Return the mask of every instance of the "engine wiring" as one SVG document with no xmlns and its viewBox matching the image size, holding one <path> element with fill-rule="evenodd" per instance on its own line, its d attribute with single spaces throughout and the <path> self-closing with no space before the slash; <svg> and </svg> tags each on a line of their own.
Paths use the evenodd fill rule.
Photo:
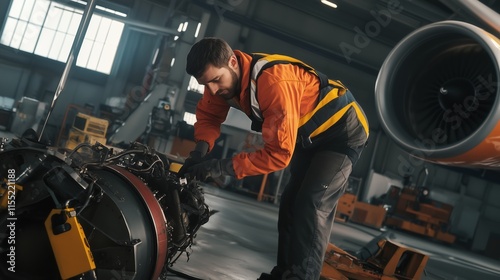
<svg viewBox="0 0 500 280">
<path fill-rule="evenodd" d="M 116 153 L 105 146 L 99 144 L 91 145 L 84 143 L 77 146 L 67 157 L 76 162 L 80 161 L 76 155 L 86 158 L 78 167 L 82 175 L 89 174 L 88 170 L 92 168 L 99 168 L 114 165 L 124 168 L 143 180 L 153 191 L 159 202 L 163 207 L 166 218 L 170 245 L 168 251 L 167 262 L 164 267 L 164 274 L 170 272 L 187 279 L 200 280 L 202 279 L 174 270 L 170 267 L 185 253 L 189 261 L 190 254 L 189 249 L 194 242 L 195 234 L 200 227 L 207 222 L 212 212 L 208 208 L 204 201 L 203 194 L 196 182 L 184 183 L 174 174 L 166 169 L 170 164 L 169 160 L 153 149 L 141 143 L 133 142 L 129 148 Z M 89 196 L 82 206 L 81 211 L 88 206 L 94 186 L 99 183 L 95 180 L 88 189 Z M 175 240 L 174 236 L 183 235 L 183 239 Z M 169 197 L 168 202 L 163 201 L 165 197 Z M 90 152 L 82 150 L 89 147 Z"/>
</svg>

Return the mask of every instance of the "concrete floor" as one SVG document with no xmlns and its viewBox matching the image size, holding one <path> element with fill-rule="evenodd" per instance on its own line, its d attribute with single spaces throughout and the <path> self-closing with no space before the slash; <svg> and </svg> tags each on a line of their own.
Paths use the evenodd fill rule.
<svg viewBox="0 0 500 280">
<path fill-rule="evenodd" d="M 277 237 L 276 229 L 278 213 L 278 206 L 267 202 L 258 202 L 254 199 L 225 190 L 206 185 L 205 190 L 207 204 L 214 210 L 219 210 L 199 231 L 188 262 L 183 256 L 174 264 L 173 269 L 201 279 L 222 280 L 250 280 L 255 279 L 263 272 L 269 272 L 275 264 Z M 390 230 L 393 235 L 390 239 L 406 246 L 418 249 L 430 256 L 423 279 L 444 280 L 496 280 L 500 279 L 500 261 L 490 259 L 480 255 L 438 242 L 430 241 L 412 234 Z M 345 250 L 356 251 L 368 242 L 384 232 L 349 222 L 347 223 L 335 223 L 330 241 Z M 167 279 L 174 280 L 187 279 L 173 275 Z"/>
<path fill-rule="evenodd" d="M 182 276 L 172 273 L 168 276 L 169 280 L 189 279 L 189 276 L 205 280 L 255 280 L 263 272 L 269 272 L 275 264 L 277 241 L 277 229 L 278 206 L 267 202 L 258 202 L 254 199 L 237 193 L 208 185 L 204 187 L 206 201 L 210 208 L 218 211 L 198 232 L 189 259 L 183 254 L 171 269 L 186 275 Z M 418 249 L 430 256 L 423 279 L 444 280 L 500 280 L 500 260 L 493 260 L 472 252 L 438 242 L 428 240 L 419 236 L 389 229 L 392 234 L 391 240 L 395 241 L 406 246 Z M 371 240 L 384 232 L 349 222 L 347 223 L 335 223 L 330 241 L 345 250 L 356 251 Z M 13 135 L 4 131 L 0 131 L 0 137 L 7 137 L 12 139 Z"/>
</svg>

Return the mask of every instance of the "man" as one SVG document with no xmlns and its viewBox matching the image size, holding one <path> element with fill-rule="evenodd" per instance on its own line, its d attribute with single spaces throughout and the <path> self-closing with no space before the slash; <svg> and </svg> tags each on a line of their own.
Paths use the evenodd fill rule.
<svg viewBox="0 0 500 280">
<path fill-rule="evenodd" d="M 327 244 L 328 244 L 338 199 L 344 192 L 347 179 L 366 142 L 369 130 L 366 118 L 361 108 L 347 88 L 338 81 L 332 80 L 301 61 L 283 55 L 249 54 L 231 48 L 224 40 L 216 38 L 206 38 L 193 45 L 187 57 L 187 73 L 195 77 L 199 83 L 205 86 L 203 97 L 197 105 L 195 129 L 196 148 L 192 151 L 179 173 L 199 180 L 226 175 L 234 176 L 239 179 L 252 175 L 265 174 L 280 170 L 290 165 L 291 177 L 281 196 L 278 225 L 279 236 L 277 264 L 269 274 L 263 272 L 259 279 L 319 279 Z M 243 111 L 252 121 L 252 129 L 261 132 L 265 147 L 253 152 L 241 152 L 232 158 L 204 160 L 205 155 L 214 147 L 214 141 L 220 136 L 220 124 L 225 121 L 230 106 Z"/>
</svg>

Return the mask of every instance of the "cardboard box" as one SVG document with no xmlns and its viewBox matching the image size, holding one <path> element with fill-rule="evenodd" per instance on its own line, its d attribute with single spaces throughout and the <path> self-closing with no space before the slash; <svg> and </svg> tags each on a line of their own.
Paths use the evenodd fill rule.
<svg viewBox="0 0 500 280">
<path fill-rule="evenodd" d="M 386 210 L 383 206 L 379 205 L 374 205 L 360 201 L 356 201 L 354 207 L 354 211 L 352 216 L 351 221 L 372 227 L 377 228 L 381 228 L 386 217 Z"/>
<path fill-rule="evenodd" d="M 354 211 L 355 204 L 357 200 L 357 199 L 356 195 L 349 193 L 344 193 L 340 198 L 338 202 L 336 216 L 342 219 L 350 219 Z"/>
</svg>

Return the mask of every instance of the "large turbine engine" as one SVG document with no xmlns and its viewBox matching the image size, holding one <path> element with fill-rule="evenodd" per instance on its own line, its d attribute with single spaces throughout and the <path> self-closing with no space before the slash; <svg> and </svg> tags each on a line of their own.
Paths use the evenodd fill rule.
<svg viewBox="0 0 500 280">
<path fill-rule="evenodd" d="M 441 164 L 469 167 L 490 168 L 500 168 L 500 100 L 498 87 L 500 58 L 500 40 L 491 34 L 473 24 L 457 21 L 442 21 L 422 27 L 406 37 L 390 52 L 381 69 L 375 86 L 376 104 L 382 127 L 393 140 L 404 149 L 417 157 Z"/>
</svg>

